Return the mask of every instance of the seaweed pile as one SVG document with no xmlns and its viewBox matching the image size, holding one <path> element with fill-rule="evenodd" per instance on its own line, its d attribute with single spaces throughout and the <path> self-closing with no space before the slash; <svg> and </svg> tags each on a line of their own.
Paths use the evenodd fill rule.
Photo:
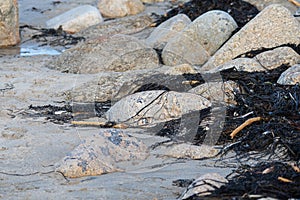
<svg viewBox="0 0 300 200">
<path fill-rule="evenodd" d="M 23 115 L 27 117 L 38 118 L 42 117 L 49 121 L 54 123 L 59 124 L 69 123 L 72 118 L 72 106 L 68 104 L 61 106 L 52 105 L 48 104 L 50 105 L 38 106 L 36 106 L 30 105 L 26 111 L 22 113 Z"/>
<path fill-rule="evenodd" d="M 186 14 L 192 21 L 201 15 L 208 11 L 213 10 L 221 10 L 226 12 L 232 16 L 236 21 L 240 29 L 243 26 L 259 13 L 258 9 L 250 3 L 240 0 L 192 0 L 178 6 L 172 9 L 164 15 L 159 17 L 160 18 L 156 21 L 156 25 L 157 25 L 178 14 Z"/>
<path fill-rule="evenodd" d="M 293 85 L 282 85 L 275 83 L 280 75 L 289 66 L 282 66 L 271 71 L 265 72 L 239 72 L 230 70 L 222 73 L 224 80 L 235 80 L 239 85 L 242 92 L 235 94 L 237 105 L 228 107 L 225 127 L 220 142 L 229 142 L 229 134 L 236 127 L 251 117 L 261 117 L 262 120 L 256 122 L 245 128 L 231 141 L 236 144 L 227 149 L 234 149 L 240 155 L 246 152 L 257 151 L 262 155 L 266 154 L 277 157 L 282 160 L 292 160 L 296 161 L 300 159 L 300 88 L 299 84 Z"/>
<path fill-rule="evenodd" d="M 269 197 L 279 199 L 300 198 L 300 173 L 299 164 L 297 165 L 288 163 L 276 162 L 270 162 L 268 163 L 260 163 L 255 166 L 244 165 L 239 167 L 235 172 L 231 174 L 227 177 L 228 181 L 226 185 L 220 187 L 219 190 L 217 187 L 210 195 L 206 196 L 198 197 L 194 195 L 187 200 L 214 199 L 222 197 L 222 199 L 260 199 Z"/>
<path fill-rule="evenodd" d="M 289 66 L 282 66 L 269 72 L 252 72 L 252 73 L 232 71 L 222 72 L 224 80 L 235 80 L 240 86 L 242 92 L 236 94 L 237 105 L 229 107 L 226 119 L 226 124 L 219 142 L 229 143 L 230 139 L 232 144 L 225 146 L 225 155 L 230 149 L 236 152 L 235 158 L 238 161 L 243 159 L 242 163 L 251 158 L 257 161 L 255 166 L 246 165 L 242 165 L 237 169 L 232 177 L 228 177 L 229 183 L 214 192 L 213 196 L 226 196 L 231 198 L 249 198 L 256 199 L 264 197 L 270 197 L 283 199 L 300 197 L 300 172 L 299 168 L 300 150 L 300 85 L 280 85 L 275 82 L 280 75 Z M 229 133 L 233 131 L 238 125 L 250 118 L 260 116 L 261 120 L 250 125 L 244 128 L 233 140 L 228 137 Z M 292 161 L 294 165 L 289 164 Z"/>
</svg>

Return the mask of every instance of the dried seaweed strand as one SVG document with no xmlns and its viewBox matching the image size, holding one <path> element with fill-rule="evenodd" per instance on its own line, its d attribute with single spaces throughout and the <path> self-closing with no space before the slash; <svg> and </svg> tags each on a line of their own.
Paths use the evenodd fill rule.
<svg viewBox="0 0 300 200">
<path fill-rule="evenodd" d="M 102 122 L 88 121 L 71 121 L 71 124 L 76 125 L 92 126 L 107 126 L 107 123 L 106 122 Z M 124 129 L 128 128 L 128 126 L 124 124 L 115 124 L 111 126 L 114 128 Z"/>
<path fill-rule="evenodd" d="M 287 0 L 290 2 L 299 7 L 300 7 L 300 3 L 298 1 L 294 0 Z"/>
<path fill-rule="evenodd" d="M 282 177 L 278 177 L 278 180 L 282 182 L 289 183 L 294 182 L 292 180 Z"/>
<path fill-rule="evenodd" d="M 236 135 L 238 133 L 247 126 L 253 123 L 254 122 L 259 121 L 263 118 L 261 117 L 253 117 L 255 118 L 251 118 L 247 120 L 233 131 L 230 135 L 231 139 L 233 139 Z"/>
</svg>

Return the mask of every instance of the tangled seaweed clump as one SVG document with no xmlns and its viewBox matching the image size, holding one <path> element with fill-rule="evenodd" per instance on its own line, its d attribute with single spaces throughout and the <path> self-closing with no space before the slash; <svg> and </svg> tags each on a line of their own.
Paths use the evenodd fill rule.
<svg viewBox="0 0 300 200">
<path fill-rule="evenodd" d="M 241 131 L 233 141 L 237 143 L 230 148 L 236 150 L 239 155 L 243 152 L 257 151 L 262 155 L 266 153 L 282 159 L 293 160 L 299 160 L 300 156 L 300 109 L 299 105 L 300 101 L 300 87 L 298 84 L 294 85 L 281 85 L 276 83 L 279 76 L 289 66 L 282 66 L 271 71 L 265 72 L 239 72 L 235 71 L 227 72 L 223 72 L 224 79 L 234 80 L 239 84 L 241 92 L 235 93 L 237 105 L 228 107 L 228 111 L 227 122 L 224 131 L 223 139 L 228 137 L 229 133 L 236 127 L 244 121 L 252 117 L 261 117 L 261 120 L 252 124 Z"/>
<path fill-rule="evenodd" d="M 258 9 L 250 3 L 240 0 L 205 0 L 207 1 L 199 0 L 192 0 L 178 6 L 171 10 L 166 14 L 162 16 L 156 21 L 157 25 L 178 14 L 185 14 L 192 20 L 196 19 L 199 16 L 210 10 L 221 10 L 226 12 L 232 16 L 236 21 L 240 29 L 243 26 L 253 18 L 259 13 Z"/>
<path fill-rule="evenodd" d="M 300 198 L 300 176 L 299 163 L 298 165 L 282 163 L 283 162 L 273 162 L 269 163 L 260 163 L 253 167 L 254 166 L 245 165 L 240 167 L 232 174 L 227 177 L 229 183 L 216 190 L 210 195 L 210 198 L 214 197 L 218 197 L 222 196 L 223 198 L 230 197 L 232 200 L 234 197 L 238 197 L 256 199 L 267 197 L 279 198 L 280 199 L 296 198 Z M 200 198 L 195 197 L 194 200 L 198 199 Z"/>
</svg>

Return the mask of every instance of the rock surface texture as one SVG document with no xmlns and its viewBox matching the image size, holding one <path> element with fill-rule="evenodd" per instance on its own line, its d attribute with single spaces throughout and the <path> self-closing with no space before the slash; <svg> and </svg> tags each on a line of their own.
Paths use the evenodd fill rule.
<svg viewBox="0 0 300 200">
<path fill-rule="evenodd" d="M 287 65 L 291 65 L 291 66 L 295 64 L 300 63 L 300 55 L 291 48 L 289 47 L 279 47 L 272 50 L 266 51 L 255 56 L 255 59 L 266 69 L 271 70 L 276 68 L 284 64 Z"/>
<path fill-rule="evenodd" d="M 73 178 L 85 176 L 90 176 L 99 175 L 111 172 L 121 171 L 121 169 L 116 166 L 118 162 L 123 161 L 133 161 L 142 160 L 146 159 L 148 155 L 147 148 L 143 143 L 139 141 L 135 138 L 127 134 L 120 130 L 112 129 L 106 130 L 100 130 L 99 134 L 95 134 L 90 138 L 85 140 L 68 155 L 59 162 L 56 167 L 56 171 L 63 173 L 67 177 Z"/>
<path fill-rule="evenodd" d="M 16 0 L 1 0 L 0 5 L 0 47 L 3 47 L 15 45 L 19 43 L 20 42 L 19 27 L 18 3 L 18 1 Z"/>
<path fill-rule="evenodd" d="M 158 123 L 168 121 L 174 119 L 179 118 L 183 115 L 195 111 L 201 110 L 209 107 L 211 104 L 209 101 L 202 97 L 194 94 L 188 93 L 182 93 L 171 91 L 154 90 L 152 91 L 146 91 L 133 94 L 126 97 L 122 99 L 112 106 L 108 111 L 106 115 L 108 120 L 123 123 L 129 124 L 131 126 L 152 126 Z"/>
<path fill-rule="evenodd" d="M 127 15 L 132 15 L 137 14 L 141 12 L 145 9 L 144 6 L 140 0 L 99 0 L 98 4 L 98 8 L 103 16 L 110 18 L 114 18 L 123 17 Z"/>
<path fill-rule="evenodd" d="M 175 16 L 164 22 L 154 29 L 154 30 L 146 40 L 146 43 L 150 46 L 154 48 L 161 49 L 165 46 L 168 41 L 174 37 L 179 34 L 180 30 L 181 31 L 191 23 L 191 20 L 184 14 L 179 14 Z"/>
<path fill-rule="evenodd" d="M 300 24 L 291 13 L 288 9 L 280 5 L 274 4 L 269 6 L 262 11 L 253 19 L 248 23 L 238 32 L 227 41 L 209 60 L 202 68 L 203 71 L 212 69 L 229 61 L 240 55 L 250 51 L 257 50 L 261 48 L 272 48 L 281 45 L 290 43 L 293 44 L 300 44 Z"/>
<path fill-rule="evenodd" d="M 282 73 L 277 82 L 278 83 L 284 85 L 289 85 L 300 84 L 300 64 L 296 64 L 288 69 L 284 72 Z"/>
<path fill-rule="evenodd" d="M 129 70 L 144 69 L 157 67 L 159 62 L 158 57 L 155 51 L 142 42 L 135 38 L 131 36 L 123 35 L 115 35 L 111 37 L 102 37 L 97 39 L 91 40 L 81 43 L 74 47 L 62 53 L 59 57 L 49 64 L 49 67 L 61 71 L 73 73 L 95 73 L 107 71 L 112 71 L 121 72 Z"/>
<path fill-rule="evenodd" d="M 111 20 L 105 21 L 101 23 L 90 27 L 74 35 L 80 37 L 84 36 L 87 39 L 93 39 L 98 38 L 104 36 L 111 36 L 117 34 L 130 34 L 141 31 L 145 29 L 151 25 L 152 21 L 152 20 L 148 15 L 143 14 L 139 15 L 127 16 L 122 18 L 118 18 L 114 20 Z"/>
<path fill-rule="evenodd" d="M 228 39 L 231 34 L 237 27 L 237 25 L 233 18 L 227 13 L 222 11 L 214 10 L 203 14 L 196 19 L 189 25 L 180 33 L 175 37 L 168 42 L 163 50 L 162 54 L 163 62 L 167 65 L 172 66 L 180 64 L 187 63 L 195 65 L 201 65 L 206 62 L 213 53 Z"/>
<path fill-rule="evenodd" d="M 46 24 L 48 28 L 52 28 L 56 29 L 62 26 L 63 30 L 68 32 L 71 33 L 75 33 L 85 29 L 89 27 L 90 26 L 103 22 L 103 19 L 97 8 L 94 7 L 89 5 L 83 5 L 70 10 L 66 12 L 47 21 Z"/>
<path fill-rule="evenodd" d="M 219 66 L 208 71 L 203 71 L 209 73 L 213 73 L 221 71 L 227 69 L 234 68 L 238 70 L 239 71 L 246 71 L 250 72 L 257 71 L 265 71 L 266 69 L 256 60 L 252 58 L 237 58 L 226 62 L 226 63 Z"/>
</svg>

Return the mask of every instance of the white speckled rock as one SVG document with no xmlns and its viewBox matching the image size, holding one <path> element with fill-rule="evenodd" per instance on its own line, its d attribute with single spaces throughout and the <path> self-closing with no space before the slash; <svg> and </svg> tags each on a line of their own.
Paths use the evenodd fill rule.
<svg viewBox="0 0 300 200">
<path fill-rule="evenodd" d="M 207 12 L 200 16 L 196 19 L 177 36 L 168 42 L 163 50 L 162 55 L 163 60 L 166 65 L 172 66 L 184 63 L 187 63 L 195 65 L 201 65 L 208 60 L 211 55 L 228 39 L 231 34 L 237 27 L 237 25 L 233 18 L 227 13 L 223 11 L 214 10 Z"/>
<path fill-rule="evenodd" d="M 147 158 L 149 154 L 146 145 L 140 141 L 133 137 L 127 134 L 120 130 L 114 129 L 109 129 L 105 130 L 100 130 L 100 133 L 94 135 L 88 139 L 85 140 L 78 146 L 68 155 L 56 164 L 56 171 L 63 173 L 67 177 L 74 178 L 86 176 L 92 176 L 119 171 L 123 170 L 117 166 L 117 162 L 124 161 L 132 161 L 143 160 Z"/>
<path fill-rule="evenodd" d="M 239 71 L 245 71 L 249 72 L 258 71 L 263 71 L 267 70 L 263 67 L 261 65 L 256 59 L 248 58 L 237 58 L 233 60 L 231 60 L 229 61 L 224 64 L 221 65 L 208 71 L 203 71 L 203 73 L 213 73 L 228 69 L 232 68 L 236 68 Z M 201 71 L 203 70 L 201 69 L 200 69 Z"/>
<path fill-rule="evenodd" d="M 19 27 L 18 3 L 17 0 L 1 0 L 0 3 L 0 47 L 2 47 L 14 45 L 18 44 L 20 42 Z"/>
<path fill-rule="evenodd" d="M 189 113 L 193 111 L 201 110 L 207 108 L 211 106 L 210 102 L 204 98 L 198 95 L 189 93 L 182 93 L 171 91 L 167 92 L 162 90 L 155 90 L 149 91 L 139 92 L 125 97 L 112 106 L 106 113 L 106 118 L 110 121 L 114 121 L 120 123 L 125 123 L 131 126 L 151 126 L 156 124 L 174 119 L 179 118 L 183 115 Z"/>
<path fill-rule="evenodd" d="M 294 44 L 300 44 L 300 24 L 290 12 L 288 9 L 280 5 L 275 4 L 269 6 L 262 11 L 253 19 L 249 22 L 237 33 L 228 40 L 209 60 L 202 68 L 202 70 L 208 70 L 212 69 L 229 61 L 240 55 L 250 51 L 259 49 L 263 47 L 266 48 L 270 48 L 289 43 Z"/>
<path fill-rule="evenodd" d="M 81 43 L 74 47 L 65 51 L 48 65 L 49 68 L 72 73 L 96 73 L 106 71 L 112 71 L 121 72 L 129 70 L 154 68 L 158 66 L 159 60 L 155 51 L 139 40 L 134 37 L 125 35 L 115 35 L 111 37 L 103 37 Z"/>
<path fill-rule="evenodd" d="M 261 53 L 256 56 L 255 57 L 256 61 L 257 59 L 261 65 L 265 68 L 269 70 L 274 69 L 282 65 L 283 64 L 287 64 L 291 65 L 291 66 L 295 64 L 300 63 L 300 55 L 291 48 L 289 47 L 280 47 L 273 50 L 272 50 Z"/>
<path fill-rule="evenodd" d="M 192 93 L 199 95 L 207 99 L 211 102 L 216 101 L 222 103 L 226 103 L 235 104 L 234 95 L 233 91 L 238 89 L 239 88 L 237 84 L 235 82 L 231 81 L 227 81 L 225 82 L 207 82 L 191 89 L 189 92 Z"/>
<path fill-rule="evenodd" d="M 154 29 L 154 30 L 150 35 L 145 41 L 148 45 L 154 48 L 161 49 L 165 46 L 167 42 L 175 36 L 192 22 L 191 21 L 185 14 L 179 14 L 164 22 Z"/>
<path fill-rule="evenodd" d="M 103 19 L 100 13 L 97 8 L 94 7 L 89 5 L 83 5 L 70 10 L 66 12 L 47 21 L 46 24 L 48 28 L 53 28 L 57 29 L 61 25 L 63 29 L 64 30 L 71 33 L 75 33 L 85 29 L 89 27 L 90 26 L 103 22 Z"/>
<path fill-rule="evenodd" d="M 103 16 L 110 18 L 114 18 L 123 17 L 127 15 L 132 15 L 137 14 L 143 11 L 144 10 L 144 6 L 142 2 L 139 0 L 99 0 L 98 3 L 98 8 Z"/>
<path fill-rule="evenodd" d="M 282 73 L 277 82 L 278 83 L 284 85 L 293 85 L 297 83 L 300 83 L 300 64 L 296 64 L 288 69 Z"/>
</svg>

